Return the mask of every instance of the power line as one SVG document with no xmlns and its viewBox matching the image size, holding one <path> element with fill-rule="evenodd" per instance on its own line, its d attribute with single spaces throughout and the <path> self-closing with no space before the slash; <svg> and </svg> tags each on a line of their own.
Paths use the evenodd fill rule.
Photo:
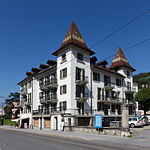
<svg viewBox="0 0 150 150">
<path fill-rule="evenodd" d="M 131 49 L 136 47 L 146 42 L 150 41 L 150 38 L 149 38 L 147 39 L 146 39 L 138 43 L 128 47 L 129 48 L 124 49 L 123 52 L 124 52 Z M 116 55 L 115 54 L 105 57 L 105 59 L 108 59 Z"/>
<path fill-rule="evenodd" d="M 106 40 L 110 37 L 116 33 L 120 31 L 124 28 L 128 26 L 128 25 L 132 23 L 143 16 L 150 11 L 150 9 L 147 9 L 147 10 L 143 12 L 139 15 L 129 21 L 125 24 L 123 25 L 119 28 L 115 30 L 100 40 L 98 41 L 89 48 L 92 48 L 96 46 Z"/>
<path fill-rule="evenodd" d="M 123 52 L 127 51 L 140 45 L 145 43 L 146 42 L 150 41 L 150 38 L 147 39 L 142 41 L 128 47 L 123 50 Z M 67 77 L 69 77 L 73 74 L 77 72 L 75 71 L 74 71 L 69 74 L 67 74 Z M 116 55 L 115 54 L 111 55 L 104 58 L 106 59 L 110 58 Z M 71 60 L 67 62 L 64 63 L 67 63 L 75 59 L 78 59 L 76 57 Z M 88 66 L 84 67 L 84 69 L 89 67 L 92 65 L 86 65 Z M 61 80 L 64 80 L 62 79 L 57 79 L 57 82 Z M 34 91 L 38 91 L 36 90 L 38 89 L 34 90 Z"/>
</svg>

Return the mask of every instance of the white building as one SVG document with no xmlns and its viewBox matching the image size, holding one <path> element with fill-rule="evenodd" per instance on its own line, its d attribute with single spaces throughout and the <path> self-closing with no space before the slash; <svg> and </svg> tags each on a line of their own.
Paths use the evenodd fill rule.
<svg viewBox="0 0 150 150">
<path fill-rule="evenodd" d="M 5 114 L 3 106 L 1 109 L 0 107 L 0 116 L 6 115 Z"/>
<path fill-rule="evenodd" d="M 79 31 L 76 25 L 72 23 L 59 49 L 52 54 L 57 57 L 57 61 L 48 60 L 46 65 L 42 64 L 41 63 L 40 68 L 32 68 L 32 72 L 26 72 L 27 77 L 19 83 L 21 92 L 21 112 L 20 114 L 21 124 L 27 123 L 39 128 L 50 128 L 56 130 L 62 130 L 64 126 L 69 125 L 73 126 L 74 125 L 89 125 L 91 117 L 93 117 L 96 113 L 100 113 L 104 115 L 112 116 L 116 116 L 121 115 L 121 106 L 124 102 L 129 104 L 129 114 L 135 114 L 135 103 L 133 100 L 133 94 L 138 91 L 137 84 L 135 87 L 133 81 L 132 72 L 136 70 L 131 67 L 124 54 L 120 47 L 116 54 L 110 67 L 106 67 L 108 61 L 102 61 L 97 63 L 97 57 L 90 57 L 95 53 L 88 48 Z"/>
</svg>

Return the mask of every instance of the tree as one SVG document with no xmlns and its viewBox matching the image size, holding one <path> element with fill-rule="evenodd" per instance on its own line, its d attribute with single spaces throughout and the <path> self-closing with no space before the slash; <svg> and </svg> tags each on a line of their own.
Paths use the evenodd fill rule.
<svg viewBox="0 0 150 150">
<path fill-rule="evenodd" d="M 20 100 L 20 93 L 16 92 L 14 93 L 10 93 L 9 98 L 7 99 L 5 99 L 5 104 L 8 105 L 9 105 L 13 102 L 19 102 Z"/>
<path fill-rule="evenodd" d="M 145 112 L 150 110 L 150 88 L 141 88 L 141 90 L 140 88 L 138 92 L 135 96 L 135 100 L 138 101 L 140 106 L 143 111 L 144 109 L 144 114 L 145 114 L 147 113 Z"/>
<path fill-rule="evenodd" d="M 20 94 L 17 92 L 13 93 L 10 93 L 9 98 L 5 99 L 5 103 L 6 105 L 4 109 L 5 113 L 5 119 L 11 119 L 12 114 L 12 110 L 11 110 L 13 106 L 12 103 L 13 102 L 19 102 L 20 100 Z"/>
<path fill-rule="evenodd" d="M 8 106 L 7 105 L 4 109 L 5 113 L 5 119 L 11 119 L 12 113 L 12 111 L 10 107 Z"/>
</svg>

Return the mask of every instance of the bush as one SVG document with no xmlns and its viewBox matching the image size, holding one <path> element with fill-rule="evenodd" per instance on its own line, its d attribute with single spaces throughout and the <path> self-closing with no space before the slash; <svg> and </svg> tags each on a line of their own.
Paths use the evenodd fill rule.
<svg viewBox="0 0 150 150">
<path fill-rule="evenodd" d="M 16 122 L 12 122 L 11 119 L 5 119 L 4 121 L 4 125 L 9 125 L 9 126 L 13 125 L 14 127 L 15 123 Z"/>
</svg>

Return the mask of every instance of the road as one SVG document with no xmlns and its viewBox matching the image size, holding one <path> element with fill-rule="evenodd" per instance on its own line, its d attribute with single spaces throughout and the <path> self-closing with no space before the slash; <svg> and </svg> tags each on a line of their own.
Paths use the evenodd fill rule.
<svg viewBox="0 0 150 150">
<path fill-rule="evenodd" d="M 134 150 L 149 150 L 149 148 L 144 147 L 125 144 L 119 144 L 110 142 L 102 141 L 91 141 L 90 139 L 90 141 L 77 138 L 68 138 L 48 135 L 44 135 L 32 133 L 28 133 L 24 132 L 5 129 L 0 129 L 0 150 L 31 150 L 29 149 L 36 150 L 131 150 L 129 149 Z"/>
<path fill-rule="evenodd" d="M 133 132 L 133 138 L 136 139 L 141 139 L 145 140 L 150 141 L 150 125 L 146 126 L 144 126 L 140 128 L 133 128 L 132 127 L 131 132 Z"/>
</svg>

